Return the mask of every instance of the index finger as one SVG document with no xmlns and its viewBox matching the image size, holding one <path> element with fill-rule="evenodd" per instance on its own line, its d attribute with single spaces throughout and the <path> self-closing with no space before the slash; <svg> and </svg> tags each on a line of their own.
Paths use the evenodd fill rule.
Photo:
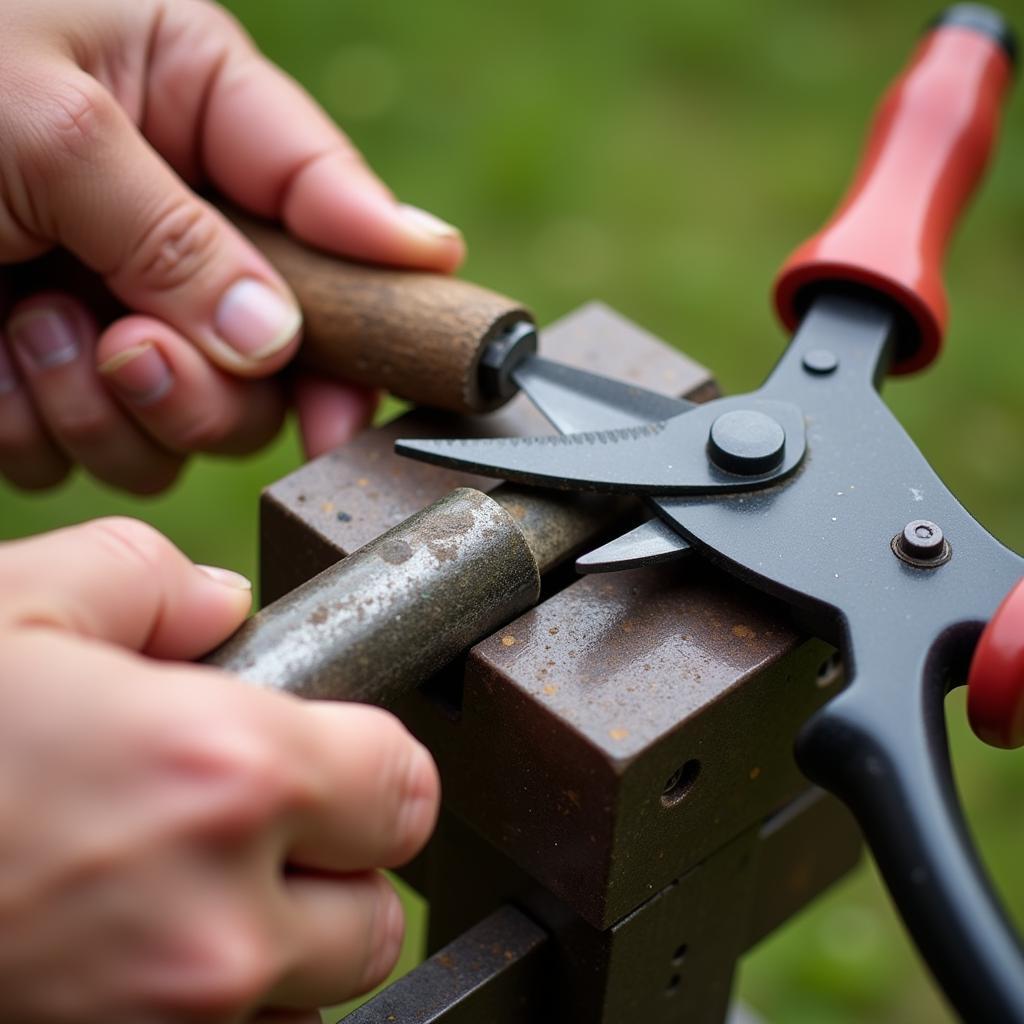
<svg viewBox="0 0 1024 1024">
<path fill-rule="evenodd" d="M 0 590 L 5 596 L 0 622 L 52 627 L 117 644 L 157 657 L 187 659 L 206 652 L 238 626 L 252 603 L 249 582 L 231 571 L 195 565 L 166 538 L 142 522 L 115 516 L 4 544 L 0 550 Z"/>
<path fill-rule="evenodd" d="M 465 254 L 459 230 L 420 209 L 400 204 L 368 166 L 347 137 L 295 81 L 257 52 L 231 17 L 211 6 L 200 18 L 192 5 L 171 6 L 154 50 L 149 105 L 143 130 L 163 151 L 181 149 L 183 140 L 171 137 L 181 123 L 182 82 L 207 82 L 204 108 L 197 99 L 193 111 L 202 121 L 192 128 L 204 166 L 200 168 L 226 196 L 255 213 L 283 221 L 299 238 L 319 247 L 361 260 L 447 272 L 455 269 Z M 215 71 L 211 73 L 210 31 L 198 46 L 195 26 L 204 21 L 223 40 L 233 37 L 219 53 Z M 190 19 L 188 28 L 178 21 Z"/>
</svg>

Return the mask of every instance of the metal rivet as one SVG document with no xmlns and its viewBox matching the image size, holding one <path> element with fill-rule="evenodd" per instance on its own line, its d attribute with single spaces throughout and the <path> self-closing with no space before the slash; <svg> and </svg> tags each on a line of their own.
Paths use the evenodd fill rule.
<svg viewBox="0 0 1024 1024">
<path fill-rule="evenodd" d="M 785 433 L 781 425 L 770 416 L 755 410 L 736 410 L 721 415 L 712 424 L 709 435 L 708 448 L 709 456 L 718 467 L 729 472 L 744 475 L 759 475 L 777 468 L 783 460 L 785 441 Z"/>
<path fill-rule="evenodd" d="M 826 375 L 835 371 L 839 364 L 839 359 L 832 351 L 825 349 L 812 349 L 803 354 L 802 365 L 808 372 L 818 375 Z"/>
<path fill-rule="evenodd" d="M 902 550 L 907 554 L 919 558 L 932 558 L 941 553 L 944 539 L 941 528 L 935 523 L 924 520 L 916 520 L 911 522 L 904 528 L 900 542 Z"/>
<path fill-rule="evenodd" d="M 904 561 L 919 567 L 931 567 L 942 564 L 951 557 L 951 549 L 940 528 L 936 523 L 926 520 L 914 520 L 907 524 L 901 533 L 894 537 L 891 545 L 894 553 Z"/>
</svg>

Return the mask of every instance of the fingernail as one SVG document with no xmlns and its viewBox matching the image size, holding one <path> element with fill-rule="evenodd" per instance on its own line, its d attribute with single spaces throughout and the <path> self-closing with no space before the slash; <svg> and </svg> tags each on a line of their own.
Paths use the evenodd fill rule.
<svg viewBox="0 0 1024 1024">
<path fill-rule="evenodd" d="M 233 284 L 222 296 L 215 314 L 215 327 L 222 340 L 232 349 L 249 360 L 261 360 L 280 350 L 296 336 L 302 324 L 302 313 L 292 301 L 267 285 L 255 279 L 244 278 Z"/>
<path fill-rule="evenodd" d="M 17 388 L 17 378 L 9 356 L 2 336 L 0 336 L 0 395 L 11 393 Z"/>
<path fill-rule="evenodd" d="M 64 365 L 72 361 L 79 355 L 80 347 L 77 332 L 68 318 L 55 309 L 36 309 L 15 317 L 8 325 L 8 333 L 12 341 L 26 357 L 34 370 L 40 371 Z"/>
<path fill-rule="evenodd" d="M 171 370 L 160 352 L 153 343 L 145 342 L 124 350 L 98 366 L 98 372 L 111 382 L 120 395 L 136 406 L 146 406 L 154 403 L 167 394 L 173 383 Z"/>
<path fill-rule="evenodd" d="M 399 204 L 399 210 L 404 221 L 419 233 L 424 233 L 434 238 L 457 238 L 462 236 L 460 230 L 431 213 L 418 207 L 407 204 Z"/>
<path fill-rule="evenodd" d="M 224 568 L 206 565 L 196 565 L 198 569 L 217 582 L 237 590 L 251 591 L 252 585 L 249 579 L 241 574 Z"/>
</svg>

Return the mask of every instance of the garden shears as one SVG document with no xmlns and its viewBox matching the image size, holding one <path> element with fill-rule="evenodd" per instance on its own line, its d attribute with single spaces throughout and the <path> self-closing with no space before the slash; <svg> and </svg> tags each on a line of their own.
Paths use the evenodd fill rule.
<svg viewBox="0 0 1024 1024">
<path fill-rule="evenodd" d="M 581 572 L 607 571 L 698 555 L 789 605 L 800 624 L 836 645 L 845 669 L 846 687 L 805 724 L 795 752 L 804 774 L 845 801 L 856 816 L 914 940 L 958 1013 L 968 1020 L 1024 1022 L 1024 952 L 974 852 L 954 787 L 942 705 L 949 688 L 967 679 L 969 719 L 981 739 L 1005 747 L 1024 745 L 1024 560 L 988 534 L 955 499 L 877 394 L 884 376 L 918 371 L 937 359 L 948 315 L 940 271 L 946 243 L 988 160 L 1017 53 L 1012 35 L 998 14 L 976 5 L 958 5 L 937 18 L 878 108 L 854 182 L 826 227 L 790 255 L 775 283 L 775 306 L 793 335 L 787 350 L 758 391 L 695 405 L 547 361 L 536 353 L 535 332 L 527 321 L 506 323 L 489 354 L 495 392 L 522 389 L 560 433 L 544 438 L 402 441 L 397 450 L 413 458 L 529 485 L 639 495 L 654 515 L 647 523 L 577 561 Z"/>
</svg>

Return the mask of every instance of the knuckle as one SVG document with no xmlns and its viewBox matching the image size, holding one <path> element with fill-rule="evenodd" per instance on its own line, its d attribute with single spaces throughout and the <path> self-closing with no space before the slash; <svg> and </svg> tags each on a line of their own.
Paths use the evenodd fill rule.
<svg viewBox="0 0 1024 1024">
<path fill-rule="evenodd" d="M 204 0 L 178 0 L 173 17 L 165 18 L 160 28 L 158 54 L 158 76 L 162 86 L 176 95 L 194 97 L 197 90 L 207 94 L 214 79 L 219 89 L 228 70 L 238 58 L 255 52 L 255 47 L 238 18 L 219 4 Z"/>
<path fill-rule="evenodd" d="M 236 37 L 248 39 L 248 35 L 237 17 L 219 4 L 212 4 L 203 0 L 189 0 L 188 6 L 191 23 L 202 27 L 204 33 L 215 33 L 227 38 Z"/>
<path fill-rule="evenodd" d="M 208 985 L 205 1003 L 235 1011 L 248 1007 L 257 1002 L 273 986 L 274 972 L 271 960 L 256 951 L 236 951 L 235 955 L 222 957 L 220 976 Z"/>
<path fill-rule="evenodd" d="M 397 866 L 403 864 L 416 855 L 429 837 L 436 817 L 439 795 L 438 775 L 432 763 L 417 747 L 405 753 L 399 777 L 400 808 L 394 823 L 394 844 L 390 865 Z"/>
<path fill-rule="evenodd" d="M 439 795 L 438 775 L 431 759 L 424 756 L 423 750 L 398 719 L 383 711 L 375 730 L 374 756 L 377 760 L 377 776 L 380 780 L 383 793 L 389 794 L 387 805 L 390 809 L 385 821 L 383 834 L 388 853 L 385 866 L 396 866 L 406 862 L 416 854 L 428 837 L 435 816 Z"/>
<path fill-rule="evenodd" d="M 204 722 L 182 731 L 172 740 L 166 753 L 173 770 L 201 794 L 191 806 L 191 827 L 214 843 L 243 841 L 264 829 L 292 800 L 292 771 L 280 756 L 271 740 L 255 728 L 247 728 L 239 723 L 226 724 L 232 716 L 213 713 Z"/>
<path fill-rule="evenodd" d="M 118 485 L 131 493 L 144 497 L 161 493 L 173 484 L 181 472 L 183 461 L 171 458 L 149 459 L 132 466 L 129 473 L 119 475 Z"/>
<path fill-rule="evenodd" d="M 219 250 L 220 226 L 212 210 L 203 203 L 183 191 L 161 207 L 148 219 L 134 244 L 130 246 L 115 277 L 129 275 L 147 289 L 157 292 L 174 292 L 203 274 L 213 263 Z"/>
<path fill-rule="evenodd" d="M 12 486 L 25 490 L 32 491 L 45 490 L 56 486 L 64 481 L 70 473 L 70 463 L 60 461 L 56 459 L 47 460 L 43 463 L 26 465 L 21 458 L 8 459 L 0 452 L 0 472 Z"/>
<path fill-rule="evenodd" d="M 179 426 L 172 440 L 173 448 L 183 452 L 203 452 L 217 449 L 230 438 L 234 424 L 220 411 L 215 408 L 198 407 L 191 410 L 189 418 Z"/>
<path fill-rule="evenodd" d="M 196 932 L 188 942 L 188 962 L 195 965 L 186 982 L 176 987 L 175 1006 L 169 1008 L 202 1019 L 235 1019 L 236 1015 L 258 1003 L 273 986 L 280 972 L 278 959 L 264 929 L 255 925 L 251 914 L 222 915 L 217 919 L 201 913 Z"/>
<path fill-rule="evenodd" d="M 356 990 L 363 992 L 370 990 L 385 980 L 393 968 L 398 957 L 405 928 L 404 915 L 400 911 L 397 918 L 393 914 L 393 905 L 399 902 L 395 889 L 382 873 L 377 872 L 372 877 L 376 907 L 374 915 L 370 940 L 365 946 L 364 957 L 359 974 L 360 979 Z"/>
<path fill-rule="evenodd" d="M 235 393 L 210 394 L 201 401 L 197 400 L 182 405 L 182 411 L 161 431 L 160 440 L 165 447 L 182 453 L 205 452 L 234 455 L 247 454 L 263 447 L 279 433 L 288 409 L 279 380 L 245 381 L 240 392 L 236 382 Z"/>
<path fill-rule="evenodd" d="M 17 487 L 29 490 L 40 490 L 59 484 L 70 472 L 70 463 L 47 445 L 33 417 L 25 415 L 23 411 L 17 410 L 11 415 L 5 416 L 0 412 L 0 473 Z"/>
<path fill-rule="evenodd" d="M 411 735 L 401 721 L 389 711 L 379 708 L 371 708 L 373 719 L 367 723 L 367 728 L 372 730 L 374 737 L 373 756 L 377 759 L 382 775 L 394 786 L 402 785 L 408 770 L 407 766 L 412 751 L 416 750 L 416 744 Z"/>
<path fill-rule="evenodd" d="M 158 530 L 146 523 L 129 517 L 114 516 L 99 519 L 85 525 L 82 529 L 88 531 L 90 541 L 101 548 L 109 555 L 135 569 L 147 572 L 160 572 L 165 565 L 168 557 L 177 550 Z"/>
<path fill-rule="evenodd" d="M 112 416 L 105 410 L 97 406 L 77 406 L 73 403 L 69 403 L 63 408 L 52 412 L 48 419 L 53 433 L 71 447 L 84 452 L 94 451 L 105 447 L 111 439 L 115 426 Z"/>
<path fill-rule="evenodd" d="M 87 160 L 103 142 L 116 120 L 120 116 L 116 101 L 98 81 L 85 74 L 76 78 L 61 80 L 33 99 L 32 117 L 17 147 L 28 178 L 51 182 L 62 175 L 67 167 Z"/>
</svg>

